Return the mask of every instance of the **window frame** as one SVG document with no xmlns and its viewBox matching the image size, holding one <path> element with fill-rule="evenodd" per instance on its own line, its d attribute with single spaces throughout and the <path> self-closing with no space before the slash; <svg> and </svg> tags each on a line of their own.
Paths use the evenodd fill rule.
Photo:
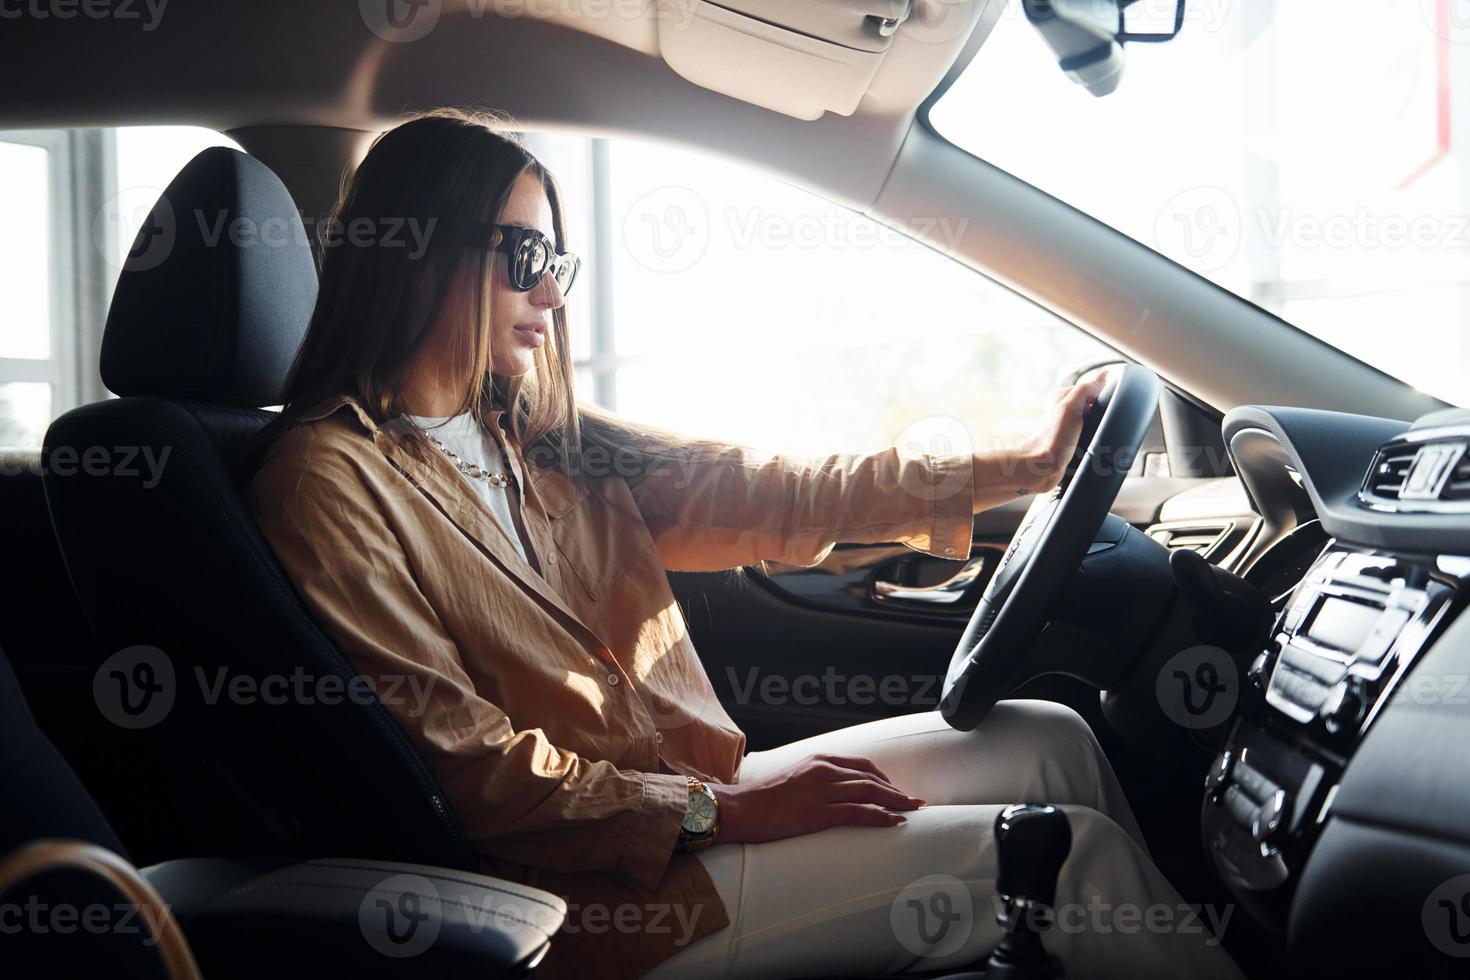
<svg viewBox="0 0 1470 980">
<path fill-rule="evenodd" d="M 98 370 L 102 335 L 116 271 L 94 241 L 93 224 L 107 202 L 115 196 L 115 136 L 109 129 L 39 129 L 35 130 L 0 130 L 0 142 L 39 147 L 47 152 L 48 202 L 51 235 L 47 259 L 50 321 L 48 325 L 49 356 L 45 358 L 0 357 L 0 383 L 45 383 L 51 387 L 50 415 L 53 419 L 74 406 L 109 397 Z"/>
</svg>

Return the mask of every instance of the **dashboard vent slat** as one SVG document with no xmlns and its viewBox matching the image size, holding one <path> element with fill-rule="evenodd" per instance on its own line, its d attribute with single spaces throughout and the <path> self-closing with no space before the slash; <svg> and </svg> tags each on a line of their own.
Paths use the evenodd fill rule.
<svg viewBox="0 0 1470 980">
<path fill-rule="evenodd" d="M 1440 500 L 1463 501 L 1470 500 L 1470 454 L 1459 460 L 1452 470 L 1440 494 Z"/>
<path fill-rule="evenodd" d="M 1465 437 L 1444 437 L 1415 440 L 1412 436 L 1388 443 L 1379 448 L 1358 492 L 1359 500 L 1369 508 L 1401 512 L 1463 512 L 1470 503 L 1470 458 Z"/>
<path fill-rule="evenodd" d="M 1368 477 L 1367 489 L 1369 493 L 1392 499 L 1397 499 L 1405 483 L 1417 450 L 1410 447 L 1396 450 L 1381 450 Z"/>
</svg>

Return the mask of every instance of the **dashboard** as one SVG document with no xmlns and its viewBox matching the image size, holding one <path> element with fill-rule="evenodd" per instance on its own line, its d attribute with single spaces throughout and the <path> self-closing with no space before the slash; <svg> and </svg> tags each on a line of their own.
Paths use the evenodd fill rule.
<svg viewBox="0 0 1470 980">
<path fill-rule="evenodd" d="M 1286 934 L 1293 961 L 1313 975 L 1359 975 L 1381 969 L 1412 976 L 1470 975 L 1470 617 L 1456 618 L 1470 589 L 1470 412 L 1454 409 L 1406 422 L 1305 409 L 1250 406 L 1232 411 L 1223 421 L 1223 435 L 1252 508 L 1261 518 L 1257 531 L 1218 563 L 1236 568 L 1273 603 L 1269 636 L 1250 662 L 1235 720 L 1206 777 L 1200 812 L 1201 840 L 1214 870 L 1254 917 Z"/>
</svg>

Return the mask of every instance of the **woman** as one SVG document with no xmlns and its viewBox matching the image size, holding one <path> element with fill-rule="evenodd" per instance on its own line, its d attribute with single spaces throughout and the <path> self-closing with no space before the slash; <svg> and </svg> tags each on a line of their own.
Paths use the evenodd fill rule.
<svg viewBox="0 0 1470 980">
<path fill-rule="evenodd" d="M 939 557 L 968 557 L 975 512 L 1055 485 L 1100 380 L 1063 390 L 1032 438 L 1016 450 L 913 459 L 896 450 L 805 461 L 639 427 L 574 401 L 564 304 L 578 261 L 564 254 L 561 201 L 554 180 L 497 118 L 445 110 L 416 118 L 379 137 L 346 186 L 324 247 L 319 302 L 247 494 L 260 526 L 307 605 L 395 716 L 437 776 L 489 872 L 566 895 L 572 909 L 540 976 L 764 976 L 844 970 L 930 970 L 975 961 L 994 943 L 992 822 L 1000 805 L 1022 799 L 1068 805 L 1076 842 L 1061 900 L 1179 904 L 1150 861 L 1117 782 L 1085 722 L 1060 705 L 1005 701 L 975 733 L 954 733 L 931 711 L 877 722 L 746 755 L 744 737 L 723 709 L 690 643 L 666 570 L 723 570 L 771 560 L 811 566 L 839 541 L 898 542 Z M 1074 977 L 1092 970 L 1236 976 L 1228 958 L 1204 938 L 1088 931 L 1053 936 Z M 915 932 L 900 922 L 906 885 L 941 872 L 972 901 L 974 914 Z M 421 256 L 352 234 L 392 218 L 432 230 Z"/>
</svg>

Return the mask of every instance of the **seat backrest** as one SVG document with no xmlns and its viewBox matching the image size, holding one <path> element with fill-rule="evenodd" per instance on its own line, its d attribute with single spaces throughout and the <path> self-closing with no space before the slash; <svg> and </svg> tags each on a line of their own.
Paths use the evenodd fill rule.
<svg viewBox="0 0 1470 980">
<path fill-rule="evenodd" d="M 10 911 L 0 932 L 0 959 L 5 977 L 24 978 L 123 976 L 164 980 L 198 976 L 186 970 L 172 971 L 168 959 L 151 941 L 155 935 L 140 922 L 125 923 L 111 912 L 124 910 L 149 890 L 126 860 L 126 850 L 80 780 L 36 723 L 8 659 L 0 653 L 0 784 L 7 788 L 0 796 L 0 908 Z M 80 915 L 66 922 L 61 918 L 85 910 L 102 910 L 107 922 L 84 925 Z"/>
<path fill-rule="evenodd" d="M 0 653 L 0 784 L 8 788 L 0 797 L 0 858 L 40 838 L 62 838 L 93 843 L 126 858 L 128 853 L 78 777 L 36 723 L 8 659 Z"/>
<path fill-rule="evenodd" d="M 102 343 L 101 377 L 119 397 L 75 408 L 54 421 L 44 438 L 44 487 L 51 518 L 82 607 L 105 654 L 93 684 L 97 708 L 144 751 L 196 778 L 187 801 L 209 825 L 208 846 L 233 853 L 347 854 L 472 869 L 475 855 L 434 776 L 380 703 L 351 683 L 357 675 L 310 616 L 252 520 L 240 492 L 241 461 L 283 397 L 287 371 L 304 337 L 316 295 L 316 271 L 298 212 L 286 188 L 266 166 L 238 151 L 214 147 L 194 158 L 165 191 L 141 230 L 116 287 Z"/>
</svg>

